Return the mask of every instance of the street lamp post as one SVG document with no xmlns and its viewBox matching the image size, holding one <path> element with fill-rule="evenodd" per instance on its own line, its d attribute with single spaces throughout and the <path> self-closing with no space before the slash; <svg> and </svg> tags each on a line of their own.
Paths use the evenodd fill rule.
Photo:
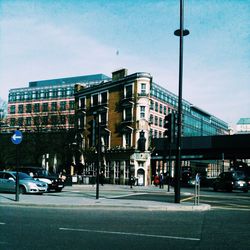
<svg viewBox="0 0 250 250">
<path fill-rule="evenodd" d="M 94 114 L 95 128 L 94 126 L 95 131 L 96 129 L 98 130 L 97 137 L 98 137 L 97 144 L 97 157 L 96 174 L 96 199 L 99 199 L 99 181 L 100 177 L 99 175 L 100 167 L 101 149 L 101 130 L 99 118 L 99 113 L 97 112 L 92 113 Z M 95 138 L 95 143 L 96 141 L 96 136 Z"/>
<path fill-rule="evenodd" d="M 177 124 L 178 128 L 177 133 L 177 145 L 176 156 L 175 177 L 175 203 L 180 203 L 180 185 L 181 165 L 181 144 L 182 124 L 182 88 L 183 68 L 183 36 L 189 35 L 189 31 L 183 29 L 183 21 L 184 17 L 183 8 L 183 1 L 185 0 L 180 0 L 180 29 L 176 30 L 174 33 L 175 35 L 180 37 L 179 44 L 179 86 L 178 107 L 178 111 Z"/>
</svg>

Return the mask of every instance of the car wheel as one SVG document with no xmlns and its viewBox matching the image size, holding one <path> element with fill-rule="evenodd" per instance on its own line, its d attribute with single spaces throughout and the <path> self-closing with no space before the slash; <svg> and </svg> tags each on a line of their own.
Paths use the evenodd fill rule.
<svg viewBox="0 0 250 250">
<path fill-rule="evenodd" d="M 55 189 L 55 191 L 60 192 L 62 191 L 62 188 L 59 188 Z"/>
<path fill-rule="evenodd" d="M 20 186 L 19 189 L 19 193 L 21 194 L 25 194 L 26 192 L 26 188 L 24 186 Z"/>
</svg>

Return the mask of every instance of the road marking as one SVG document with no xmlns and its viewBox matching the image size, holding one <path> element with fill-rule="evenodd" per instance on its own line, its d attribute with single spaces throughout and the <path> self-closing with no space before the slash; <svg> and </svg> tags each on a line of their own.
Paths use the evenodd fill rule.
<svg viewBox="0 0 250 250">
<path fill-rule="evenodd" d="M 193 196 L 190 197 L 186 197 L 188 198 L 181 199 L 181 203 L 182 202 L 196 198 Z"/>
<path fill-rule="evenodd" d="M 239 208 L 231 207 L 225 207 L 215 206 L 211 206 L 211 209 L 214 210 L 218 209 L 223 210 L 227 210 L 242 211 L 250 211 L 250 209 L 246 208 L 238 207 Z"/>
<path fill-rule="evenodd" d="M 0 225 L 5 225 L 7 223 L 1 222 L 0 221 Z"/>
<path fill-rule="evenodd" d="M 85 229 L 67 228 L 59 228 L 59 230 L 68 231 L 76 231 L 81 232 L 98 233 L 109 234 L 126 235 L 136 236 L 145 237 L 163 238 L 171 239 L 182 240 L 196 241 L 200 241 L 200 239 L 199 238 L 181 237 L 174 236 L 160 235 L 156 235 L 146 234 L 136 233 L 118 232 L 111 231 L 93 230 Z"/>
</svg>

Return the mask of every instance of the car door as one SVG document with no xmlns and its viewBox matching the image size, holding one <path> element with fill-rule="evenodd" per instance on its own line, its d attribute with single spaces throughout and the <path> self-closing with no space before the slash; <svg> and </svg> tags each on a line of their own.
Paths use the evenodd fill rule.
<svg viewBox="0 0 250 250">
<path fill-rule="evenodd" d="M 0 191 L 4 191 L 4 178 L 3 180 L 4 173 L 2 172 L 0 172 Z"/>
<path fill-rule="evenodd" d="M 15 181 L 14 176 L 9 173 L 4 173 L 3 178 L 3 183 L 4 191 L 13 192 L 15 191 Z"/>
</svg>

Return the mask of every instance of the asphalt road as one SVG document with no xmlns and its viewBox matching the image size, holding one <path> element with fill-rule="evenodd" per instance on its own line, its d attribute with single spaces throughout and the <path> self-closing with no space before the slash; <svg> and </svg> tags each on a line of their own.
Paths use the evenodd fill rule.
<svg viewBox="0 0 250 250">
<path fill-rule="evenodd" d="M 245 210 L 250 212 L 250 192 L 246 193 L 240 191 L 226 192 L 215 192 L 210 188 L 201 188 L 200 195 L 200 203 L 203 203 L 211 205 L 212 209 L 224 209 Z M 108 198 L 112 198 L 136 200 L 147 200 L 163 202 L 165 201 L 167 202 L 174 203 L 174 192 L 167 192 L 167 189 L 161 191 L 159 188 L 151 189 L 142 189 L 138 188 L 128 189 L 103 189 L 103 191 L 101 186 L 100 193 L 100 197 Z M 72 197 L 72 196 L 81 198 L 82 197 L 95 197 L 96 193 L 95 188 L 85 189 L 80 186 L 76 187 L 73 189 L 66 189 L 60 193 L 48 193 L 43 195 L 59 197 Z M 189 202 L 194 203 L 194 188 L 181 188 L 181 203 Z"/>
<path fill-rule="evenodd" d="M 76 249 L 91 250 L 99 249 L 103 250 L 124 249 L 134 249 L 138 250 L 143 249 L 185 249 L 249 249 L 250 242 L 249 231 L 250 220 L 249 211 L 221 210 L 217 209 L 204 212 L 169 212 L 117 210 L 111 211 L 107 210 L 68 209 L 16 207 L 15 206 L 7 207 L 0 207 L 0 250 L 44 249 L 48 250 L 53 249 L 68 249 L 72 250 Z"/>
</svg>

